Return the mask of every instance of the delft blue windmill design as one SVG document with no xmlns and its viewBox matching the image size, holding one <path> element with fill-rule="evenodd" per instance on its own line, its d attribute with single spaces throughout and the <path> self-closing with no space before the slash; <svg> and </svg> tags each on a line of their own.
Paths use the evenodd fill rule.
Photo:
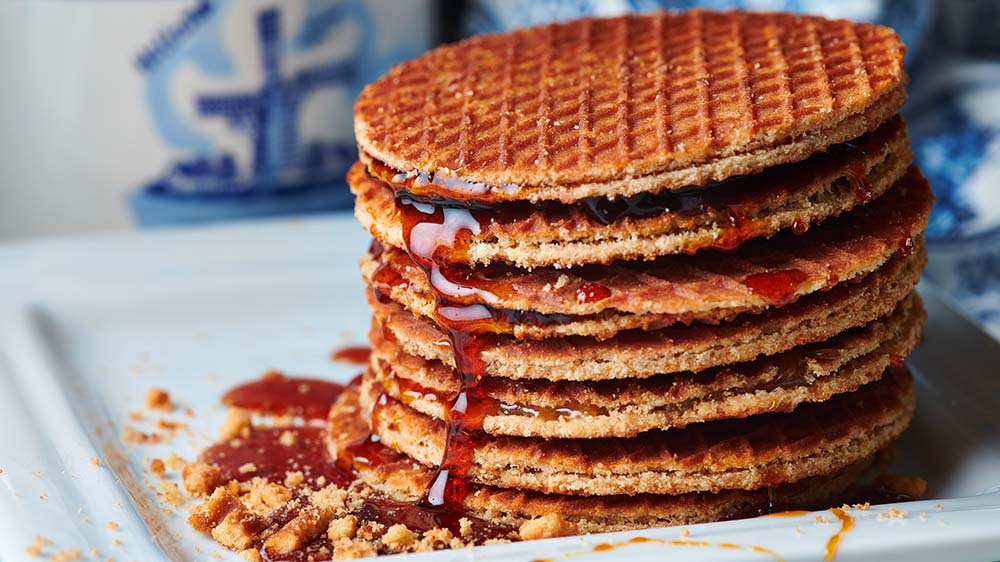
<svg viewBox="0 0 1000 562">
<path fill-rule="evenodd" d="M 298 132 L 299 109 L 308 96 L 322 88 L 340 84 L 352 84 L 357 74 L 357 59 L 338 60 L 303 70 L 288 78 L 282 75 L 282 58 L 281 15 L 277 9 L 267 9 L 257 15 L 257 27 L 264 83 L 254 92 L 205 95 L 196 98 L 196 110 L 202 117 L 223 117 L 234 129 L 248 131 L 252 144 L 251 176 L 240 179 L 234 157 L 230 154 L 202 155 L 176 163 L 166 175 L 146 188 L 147 192 L 163 195 L 229 195 L 292 190 L 340 181 L 351 160 L 353 147 L 345 143 L 315 141 L 301 144 Z"/>
<path fill-rule="evenodd" d="M 329 84 L 352 80 L 355 73 L 355 61 L 337 61 L 302 71 L 288 79 L 281 77 L 281 53 L 280 14 L 271 8 L 259 14 L 257 24 L 261 53 L 261 64 L 265 79 L 262 87 L 256 92 L 198 97 L 197 108 L 201 115 L 225 117 L 235 128 L 249 128 L 253 137 L 253 176 L 257 189 L 267 188 L 281 180 L 285 182 L 317 178 L 317 174 L 322 175 L 329 155 L 318 142 L 301 148 L 298 141 L 298 110 L 303 100 L 314 91 Z M 280 177 L 290 172 L 303 177 Z M 289 169 L 288 164 L 294 162 L 300 165 Z M 341 166 L 334 173 L 342 173 Z"/>
</svg>

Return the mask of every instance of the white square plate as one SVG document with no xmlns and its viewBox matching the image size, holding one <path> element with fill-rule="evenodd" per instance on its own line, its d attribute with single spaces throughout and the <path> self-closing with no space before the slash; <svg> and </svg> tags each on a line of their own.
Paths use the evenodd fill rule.
<svg viewBox="0 0 1000 562">
<path fill-rule="evenodd" d="M 101 561 L 109 555 L 120 561 L 239 559 L 187 526 L 183 507 L 168 514 L 155 494 L 156 479 L 144 472 L 150 458 L 176 452 L 188 460 L 215 435 L 225 412 L 217 403 L 223 390 L 272 369 L 345 381 L 359 370 L 330 362 L 329 351 L 348 343 L 364 343 L 369 320 L 356 261 L 369 242 L 352 218 L 342 217 L 257 223 L 0 246 L 0 556 L 6 562 L 32 560 L 25 551 L 37 534 L 52 540 L 47 555 L 63 548 L 99 549 Z M 898 446 L 897 471 L 924 476 L 930 483 L 929 500 L 892 506 L 908 512 L 905 518 L 885 518 L 888 506 L 853 512 L 857 524 L 844 538 L 836 559 L 1000 561 L 1000 345 L 942 303 L 931 286 L 921 286 L 929 314 L 923 345 L 910 359 L 917 381 L 917 418 Z M 769 560 L 768 554 L 729 548 L 637 544 L 601 554 L 589 552 L 593 545 L 640 536 L 677 540 L 676 528 L 438 552 L 414 557 L 438 560 L 513 560 L 560 557 L 575 552 L 573 559 L 698 560 Z M 813 515 L 791 518 L 769 517 L 692 526 L 686 540 L 761 546 L 788 560 L 822 560 L 828 539 L 841 527 L 829 512 L 818 512 L 830 522 L 816 522 Z M 152 385 L 165 387 L 179 405 L 197 412 L 191 419 L 179 412 L 167 417 L 186 422 L 192 430 L 161 446 L 129 446 L 119 438 L 125 423 L 141 429 L 157 417 L 146 414 L 146 422 L 129 422 L 128 413 L 141 410 L 145 391 Z"/>
</svg>

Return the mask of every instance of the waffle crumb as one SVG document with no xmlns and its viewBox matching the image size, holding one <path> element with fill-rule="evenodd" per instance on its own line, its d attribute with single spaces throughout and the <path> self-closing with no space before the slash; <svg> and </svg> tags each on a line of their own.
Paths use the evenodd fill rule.
<svg viewBox="0 0 1000 562">
<path fill-rule="evenodd" d="M 29 556 L 38 557 L 42 556 L 44 548 L 53 544 L 52 541 L 38 534 L 34 539 L 31 545 L 25 548 L 25 551 Z"/>
<path fill-rule="evenodd" d="M 161 429 L 170 434 L 173 434 L 182 429 L 186 430 L 188 426 L 182 422 L 172 421 L 161 418 L 156 421 L 155 426 L 157 429 Z"/>
<path fill-rule="evenodd" d="M 372 557 L 378 555 L 378 550 L 375 544 L 369 541 L 363 540 L 341 539 L 333 543 L 334 550 L 333 555 L 333 560 L 343 560 Z"/>
<path fill-rule="evenodd" d="M 293 496 L 293 491 L 279 484 L 256 477 L 244 485 L 247 492 L 241 499 L 245 506 L 253 512 L 259 515 L 264 516 L 292 500 Z"/>
<path fill-rule="evenodd" d="M 165 462 L 166 468 L 173 471 L 181 469 L 186 463 L 186 461 L 175 453 L 172 452 L 168 457 Z"/>
<path fill-rule="evenodd" d="M 465 544 L 455 538 L 453 534 L 450 530 L 442 528 L 435 528 L 424 532 L 422 538 L 415 548 L 419 552 L 424 552 L 438 549 L 439 548 L 460 548 Z"/>
<path fill-rule="evenodd" d="M 304 483 L 305 479 L 304 474 L 300 471 L 296 471 L 287 473 L 284 481 L 284 485 L 290 488 L 296 488 L 300 486 Z"/>
<path fill-rule="evenodd" d="M 70 549 L 62 549 L 50 557 L 50 562 L 73 562 L 79 560 L 81 557 L 81 551 L 78 549 L 72 548 Z"/>
<path fill-rule="evenodd" d="M 153 458 L 150 462 L 149 467 L 149 472 L 158 478 L 164 478 L 166 469 L 165 464 L 161 459 L 157 458 Z"/>
<path fill-rule="evenodd" d="M 681 537 L 689 537 L 690 535 L 690 530 L 686 528 L 682 528 L 679 533 Z"/>
<path fill-rule="evenodd" d="M 183 504 L 184 500 L 183 494 L 180 491 L 178 484 L 174 482 L 160 482 L 157 494 L 160 497 L 168 504 L 175 508 L 176 508 Z"/>
<path fill-rule="evenodd" d="M 238 555 L 243 559 L 249 562 L 263 562 L 263 559 L 259 551 L 255 549 L 250 548 L 239 551 Z"/>
<path fill-rule="evenodd" d="M 115 531 L 119 529 L 120 527 L 118 523 L 112 520 L 113 521 L 108 521 L 107 525 L 107 529 L 110 531 Z"/>
<path fill-rule="evenodd" d="M 460 530 L 460 536 L 464 538 L 470 538 L 473 534 L 474 531 L 471 520 L 465 517 L 464 517 L 459 520 Z"/>
<path fill-rule="evenodd" d="M 410 550 L 416 542 L 418 535 L 403 524 L 394 524 L 388 528 L 382 537 L 382 541 L 392 552 L 404 552 Z"/>
<path fill-rule="evenodd" d="M 265 550 L 269 553 L 288 554 L 302 548 L 307 544 L 324 533 L 327 529 L 332 518 L 332 513 L 315 506 L 308 506 L 300 511 L 294 518 L 265 540 L 264 544 Z"/>
<path fill-rule="evenodd" d="M 155 433 L 147 433 L 139 431 L 126 424 L 122 426 L 122 433 L 121 437 L 124 442 L 130 444 L 139 444 L 150 445 L 157 444 L 163 441 L 163 436 Z"/>
<path fill-rule="evenodd" d="M 290 431 L 285 431 L 280 434 L 278 442 L 282 445 L 288 447 L 294 446 L 297 440 L 295 432 Z"/>
<path fill-rule="evenodd" d="M 95 466 L 101 466 L 101 462 L 99 458 L 96 456 L 91 456 L 89 459 L 90 464 L 94 465 Z"/>
<path fill-rule="evenodd" d="M 227 416 L 220 431 L 220 440 L 228 440 L 243 437 L 249 437 L 252 426 L 252 418 L 249 412 L 238 408 L 233 408 L 228 411 Z"/>
<path fill-rule="evenodd" d="M 252 513 L 240 504 L 235 504 L 232 508 L 211 531 L 211 535 L 219 544 L 236 551 L 246 550 L 255 544 L 261 531 L 266 524 L 265 520 Z"/>
<path fill-rule="evenodd" d="M 531 540 L 545 538 L 551 538 L 578 534 L 577 528 L 575 524 L 554 513 L 552 513 L 532 519 L 523 523 L 519 529 L 519 534 L 522 539 L 527 540 Z"/>
<path fill-rule="evenodd" d="M 172 411 L 174 409 L 174 405 L 167 391 L 156 387 L 152 387 L 147 390 L 145 401 L 145 408 L 151 410 L 156 410 L 168 412 Z"/>
<path fill-rule="evenodd" d="M 327 538 L 332 541 L 337 541 L 343 539 L 349 539 L 353 538 L 356 532 L 358 520 L 356 516 L 352 515 L 349 515 L 332 520 L 327 530 Z"/>
<path fill-rule="evenodd" d="M 222 484 L 225 478 L 220 468 L 202 462 L 194 462 L 183 465 L 181 474 L 184 487 L 188 493 L 196 497 L 206 496 Z"/>
</svg>

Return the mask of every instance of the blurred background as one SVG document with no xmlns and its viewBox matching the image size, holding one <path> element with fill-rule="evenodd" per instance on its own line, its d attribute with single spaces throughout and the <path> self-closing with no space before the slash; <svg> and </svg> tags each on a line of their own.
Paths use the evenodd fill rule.
<svg viewBox="0 0 1000 562">
<path fill-rule="evenodd" d="M 286 215 L 347 212 L 353 202 L 342 178 L 355 156 L 350 105 L 361 88 L 397 62 L 439 44 L 474 34 L 591 15 L 696 7 L 788 10 L 877 22 L 894 27 L 909 47 L 910 98 L 905 110 L 918 160 L 935 189 L 937 202 L 928 233 L 932 259 L 927 274 L 971 314 L 1000 337 L 1000 2 L 992 0 L 356 0 L 10 0 L 0 3 L 0 69 L 4 78 L 0 114 L 0 241 Z"/>
</svg>

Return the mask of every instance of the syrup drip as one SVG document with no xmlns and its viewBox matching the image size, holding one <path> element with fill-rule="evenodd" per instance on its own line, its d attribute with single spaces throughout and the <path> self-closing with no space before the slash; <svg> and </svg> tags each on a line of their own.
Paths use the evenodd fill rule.
<svg viewBox="0 0 1000 562">
<path fill-rule="evenodd" d="M 825 561 L 830 562 L 834 559 L 844 535 L 852 529 L 854 525 L 853 518 L 841 508 L 834 508 L 830 510 L 841 522 L 841 528 L 828 540 L 825 551 Z"/>
<path fill-rule="evenodd" d="M 912 236 L 906 236 L 902 241 L 900 245 L 900 253 L 904 256 L 908 256 L 912 254 L 914 247 L 914 242 Z"/>
<path fill-rule="evenodd" d="M 403 404 L 408 406 L 417 400 L 435 401 L 442 400 L 450 403 L 454 402 L 455 396 L 446 395 L 427 388 L 410 379 L 399 377 L 389 364 L 383 360 L 379 360 L 379 364 L 381 372 L 386 374 L 383 383 L 390 393 L 398 398 Z"/>
<path fill-rule="evenodd" d="M 516 403 L 508 403 L 500 401 L 490 395 L 482 381 L 483 390 L 482 402 L 476 407 L 483 417 L 501 415 L 530 417 L 548 421 L 580 418 L 578 417 L 608 415 L 608 410 L 604 408 L 571 403 L 556 407 L 544 406 L 535 406 Z M 405 405 L 410 405 L 416 400 L 436 401 L 440 400 L 454 403 L 456 396 L 444 394 L 424 387 L 415 381 L 398 376 L 386 362 L 380 360 L 380 368 L 386 376 L 383 382 L 389 393 Z"/>
<path fill-rule="evenodd" d="M 371 348 L 367 346 L 349 346 L 335 350 L 331 355 L 332 361 L 342 362 L 355 365 L 363 365 L 367 363 L 371 353 Z"/>
<path fill-rule="evenodd" d="M 789 511 L 782 511 L 770 513 L 763 516 L 768 517 L 780 517 L 782 518 L 787 517 L 789 518 L 802 516 L 810 514 L 811 512 L 804 510 L 791 510 Z"/>
<path fill-rule="evenodd" d="M 791 229 L 794 234 L 799 236 L 804 235 L 808 231 L 809 225 L 808 221 L 800 217 L 796 217 L 792 222 Z"/>
<path fill-rule="evenodd" d="M 222 398 L 223 404 L 229 407 L 239 408 L 267 415 L 282 416 L 299 416 L 307 420 L 320 420 L 325 419 L 330 406 L 344 390 L 344 386 L 331 382 L 307 378 L 288 377 L 278 371 L 269 371 L 260 379 L 236 387 L 228 391 Z"/>
<path fill-rule="evenodd" d="M 545 313 L 529 310 L 514 310 L 496 307 L 484 303 L 494 303 L 513 294 L 516 290 L 511 282 L 503 277 L 512 271 L 508 266 L 496 264 L 487 268 L 485 272 L 445 263 L 435 263 L 430 268 L 430 281 L 439 305 L 443 302 L 448 309 L 444 311 L 455 316 L 458 308 L 467 308 L 476 318 L 479 331 L 495 333 L 509 333 L 514 325 L 540 327 L 560 325 L 576 321 L 587 316 L 558 313 Z M 372 275 L 370 283 L 372 294 L 378 302 L 385 304 L 390 303 L 393 290 L 408 290 L 409 284 L 398 269 L 398 265 L 388 259 L 380 263 Z M 576 294 L 577 301 L 584 303 L 592 303 L 611 296 L 611 290 L 596 282 L 582 283 Z"/>
<path fill-rule="evenodd" d="M 582 303 L 592 303 L 602 300 L 611 296 L 611 290 L 606 287 L 605 286 L 595 282 L 589 282 L 582 285 L 577 290 L 576 296 L 578 301 Z"/>
<path fill-rule="evenodd" d="M 445 275 L 439 254 L 460 255 L 466 252 L 469 235 L 481 232 L 481 222 L 467 209 L 435 206 L 403 199 L 400 207 L 406 249 L 414 263 L 421 267 L 429 280 L 436 297 L 435 318 L 438 324 L 448 335 L 460 384 L 459 390 L 446 414 L 447 436 L 444 454 L 437 471 L 421 502 L 421 506 L 460 512 L 469 488 L 466 478 L 470 467 L 475 441 L 475 433 L 481 429 L 490 401 L 479 383 L 485 374 L 485 366 L 480 352 L 496 338 L 489 332 L 498 331 L 496 312 L 481 304 L 462 304 L 459 299 L 474 296 L 486 302 L 495 302 L 498 298 L 487 291 L 459 283 Z M 520 320 L 547 321 L 543 318 L 519 318 L 516 312 L 502 311 L 503 316 L 513 316 Z"/>
<path fill-rule="evenodd" d="M 769 556 L 778 562 L 784 562 L 784 558 L 775 551 L 757 545 L 742 545 L 730 543 L 714 543 L 706 541 L 658 539 L 639 536 L 622 542 L 612 543 L 602 543 L 594 546 L 591 552 L 607 552 L 639 544 L 653 544 L 680 547 L 691 547 L 712 548 L 747 551 L 762 554 Z"/>
<path fill-rule="evenodd" d="M 864 204 L 870 202 L 875 196 L 867 179 L 866 170 L 862 167 L 862 163 L 860 160 L 845 169 L 847 179 L 851 185 L 856 197 L 860 203 Z"/>
<path fill-rule="evenodd" d="M 797 269 L 778 270 L 749 275 L 743 280 L 743 284 L 749 288 L 752 293 L 762 296 L 769 304 L 776 305 L 786 304 L 794 295 L 803 282 L 808 279 L 808 275 L 802 271 Z"/>
<path fill-rule="evenodd" d="M 497 414 L 537 418 L 543 421 L 550 421 L 607 415 L 609 411 L 605 408 L 591 407 L 580 405 L 569 405 L 557 407 L 530 406 L 521 404 L 498 403 Z"/>
</svg>

